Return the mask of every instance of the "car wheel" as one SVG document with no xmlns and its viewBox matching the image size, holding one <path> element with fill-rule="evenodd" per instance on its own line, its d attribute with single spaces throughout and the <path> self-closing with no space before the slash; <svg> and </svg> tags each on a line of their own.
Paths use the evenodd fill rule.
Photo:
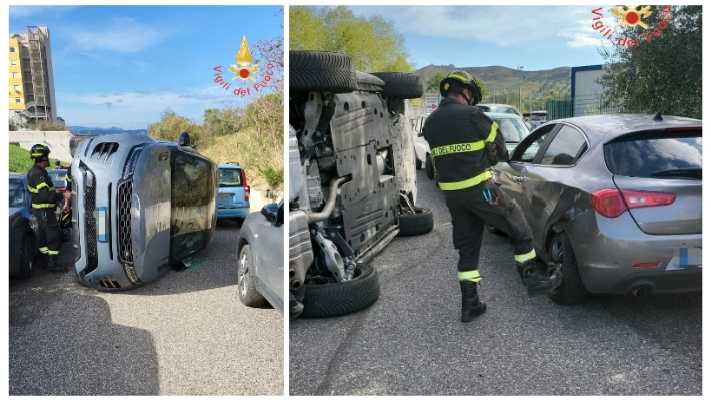
<svg viewBox="0 0 711 400">
<path fill-rule="evenodd" d="M 263 306 L 266 300 L 258 292 L 255 285 L 254 266 L 253 258 L 251 254 L 251 248 L 248 244 L 244 244 L 240 251 L 237 269 L 238 283 L 238 291 L 240 300 L 245 306 L 254 307 Z"/>
<path fill-rule="evenodd" d="M 289 86 L 291 91 L 296 92 L 321 91 L 336 93 L 344 93 L 353 91 L 358 88 L 355 71 L 352 66 L 350 57 L 344 54 L 316 51 L 289 51 L 289 58 L 290 63 L 289 70 Z"/>
<path fill-rule="evenodd" d="M 434 180 L 435 176 L 434 165 L 430 153 L 426 153 L 425 164 L 425 168 L 427 177 Z"/>
<path fill-rule="evenodd" d="M 373 304 L 379 297 L 380 290 L 376 271 L 368 265 L 362 268 L 356 267 L 356 276 L 351 280 L 343 282 L 318 284 L 306 283 L 304 287 L 303 311 L 300 317 L 313 318 L 339 316 L 352 313 L 366 308 Z"/>
<path fill-rule="evenodd" d="M 432 231 L 433 227 L 433 217 L 431 209 L 415 207 L 415 213 L 402 213 L 399 217 L 399 230 L 400 228 L 399 236 L 412 236 L 421 235 Z"/>
<path fill-rule="evenodd" d="M 565 233 L 557 233 L 552 238 L 549 245 L 549 253 L 553 262 L 562 264 L 562 280 L 560 286 L 550 291 L 548 295 L 555 303 L 568 305 L 582 303 L 587 295 L 587 292 L 583 284 L 578 271 L 577 264 L 569 239 Z"/>
<path fill-rule="evenodd" d="M 25 233 L 23 237 L 21 249 L 20 263 L 20 267 L 16 278 L 23 279 L 29 279 L 33 271 L 35 255 L 36 255 L 36 247 L 33 235 L 29 233 Z"/>
<path fill-rule="evenodd" d="M 423 87 L 421 79 L 418 75 L 409 73 L 395 72 L 377 72 L 372 74 L 385 81 L 385 86 L 383 90 L 383 95 L 386 97 L 390 97 L 406 99 L 419 98 L 423 96 Z"/>
</svg>

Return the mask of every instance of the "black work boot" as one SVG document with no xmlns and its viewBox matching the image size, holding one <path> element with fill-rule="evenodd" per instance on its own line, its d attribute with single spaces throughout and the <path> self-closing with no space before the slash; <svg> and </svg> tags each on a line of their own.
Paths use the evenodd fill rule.
<svg viewBox="0 0 711 400">
<path fill-rule="evenodd" d="M 561 277 L 560 274 L 549 274 L 547 266 L 537 259 L 533 259 L 520 266 L 521 270 L 521 277 L 524 284 L 527 287 L 528 295 L 533 296 L 541 295 L 546 293 L 560 284 Z"/>
<path fill-rule="evenodd" d="M 486 304 L 481 302 L 478 295 L 477 287 L 477 283 L 466 280 L 460 280 L 460 286 L 462 294 L 462 307 L 461 322 L 470 322 L 486 311 Z"/>
</svg>

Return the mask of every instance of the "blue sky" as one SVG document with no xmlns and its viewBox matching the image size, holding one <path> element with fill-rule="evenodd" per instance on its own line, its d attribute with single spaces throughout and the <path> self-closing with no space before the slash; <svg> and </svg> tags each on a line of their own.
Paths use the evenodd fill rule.
<svg viewBox="0 0 711 400">
<path fill-rule="evenodd" d="M 10 10 L 10 33 L 24 31 L 27 25 L 47 25 L 50 31 L 58 114 L 70 125 L 105 127 L 115 126 L 127 129 L 145 128 L 147 124 L 158 120 L 162 112 L 169 108 L 200 123 L 205 108 L 244 104 L 249 101 L 218 88 L 213 81 L 213 66 L 233 64 L 242 35 L 246 35 L 252 48 L 257 41 L 283 36 L 281 6 L 120 6 L 50 7 L 12 6 Z"/>
<path fill-rule="evenodd" d="M 361 16 L 379 15 L 392 22 L 397 30 L 403 35 L 408 55 L 417 68 L 432 64 L 451 64 L 462 67 L 499 65 L 515 68 L 523 66 L 525 70 L 546 69 L 561 66 L 573 66 L 599 64 L 604 62 L 597 49 L 603 44 L 600 34 L 592 29 L 592 6 L 390 6 L 351 6 L 354 13 Z"/>
</svg>

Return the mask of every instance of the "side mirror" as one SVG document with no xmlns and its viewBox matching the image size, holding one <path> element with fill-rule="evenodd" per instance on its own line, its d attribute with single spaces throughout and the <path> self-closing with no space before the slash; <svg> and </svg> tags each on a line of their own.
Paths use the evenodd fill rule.
<svg viewBox="0 0 711 400">
<path fill-rule="evenodd" d="M 186 132 L 182 132 L 179 137 L 178 141 L 178 145 L 182 147 L 187 147 L 191 146 L 190 135 Z"/>
<path fill-rule="evenodd" d="M 272 203 L 264 206 L 261 210 L 261 214 L 271 223 L 275 225 L 280 225 L 279 212 L 280 207 L 279 204 Z"/>
</svg>

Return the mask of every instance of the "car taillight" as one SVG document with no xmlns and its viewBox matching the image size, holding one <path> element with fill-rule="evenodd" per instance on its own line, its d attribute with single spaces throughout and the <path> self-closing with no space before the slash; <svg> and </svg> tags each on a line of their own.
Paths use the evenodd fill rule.
<svg viewBox="0 0 711 400">
<path fill-rule="evenodd" d="M 675 201 L 675 193 L 669 193 L 660 192 L 638 191 L 624 190 L 622 191 L 627 207 L 631 209 L 635 208 L 652 207 L 670 205 Z"/>
<path fill-rule="evenodd" d="M 600 214 L 609 218 L 615 218 L 622 214 L 625 210 L 625 204 L 620 192 L 616 189 L 602 189 L 592 193 L 592 207 Z"/>
<path fill-rule="evenodd" d="M 675 193 L 670 193 L 641 191 L 610 189 L 602 189 L 592 193 L 592 207 L 600 214 L 609 218 L 615 218 L 621 215 L 627 209 L 661 206 L 672 204 L 675 199 Z"/>
<path fill-rule="evenodd" d="M 250 195 L 250 186 L 248 185 L 247 178 L 246 174 L 244 169 L 240 169 L 240 178 L 242 185 L 244 189 L 244 199 L 245 201 L 249 201 Z"/>
</svg>

